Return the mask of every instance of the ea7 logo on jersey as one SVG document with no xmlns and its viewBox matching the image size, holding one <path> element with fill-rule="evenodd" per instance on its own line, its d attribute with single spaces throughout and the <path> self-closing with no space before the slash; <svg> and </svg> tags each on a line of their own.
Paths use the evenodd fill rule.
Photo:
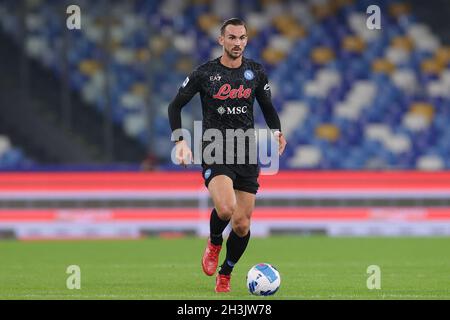
<svg viewBox="0 0 450 320">
<path fill-rule="evenodd" d="M 268 83 L 264 86 L 264 90 L 266 91 L 270 90 L 270 87 Z"/>
<path fill-rule="evenodd" d="M 210 81 L 220 81 L 221 77 L 219 74 L 214 75 L 216 76 L 210 76 Z"/>
<path fill-rule="evenodd" d="M 187 85 L 189 81 L 189 77 L 186 77 L 186 78 L 183 83 L 182 86 L 183 88 Z"/>
</svg>

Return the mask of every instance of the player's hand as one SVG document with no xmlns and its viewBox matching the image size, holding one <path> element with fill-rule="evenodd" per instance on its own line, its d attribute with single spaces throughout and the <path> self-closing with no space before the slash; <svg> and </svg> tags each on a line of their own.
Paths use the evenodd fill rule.
<svg viewBox="0 0 450 320">
<path fill-rule="evenodd" d="M 280 157 L 283 153 L 285 149 L 287 142 L 283 135 L 280 131 L 276 131 L 274 134 L 275 138 L 277 139 L 278 145 L 278 151 Z"/>
<path fill-rule="evenodd" d="M 184 166 L 185 168 L 188 164 L 192 163 L 192 153 L 190 149 L 185 140 L 180 140 L 182 141 L 176 142 L 176 158 L 179 164 Z"/>
</svg>

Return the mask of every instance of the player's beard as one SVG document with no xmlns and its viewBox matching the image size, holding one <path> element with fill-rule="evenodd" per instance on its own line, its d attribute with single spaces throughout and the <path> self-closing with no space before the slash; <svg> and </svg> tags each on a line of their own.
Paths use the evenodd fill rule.
<svg viewBox="0 0 450 320">
<path fill-rule="evenodd" d="M 233 60 L 237 59 L 241 57 L 243 53 L 243 50 L 237 51 L 239 52 L 234 52 L 231 50 L 229 50 L 225 48 L 225 52 L 229 58 L 233 59 Z"/>
</svg>

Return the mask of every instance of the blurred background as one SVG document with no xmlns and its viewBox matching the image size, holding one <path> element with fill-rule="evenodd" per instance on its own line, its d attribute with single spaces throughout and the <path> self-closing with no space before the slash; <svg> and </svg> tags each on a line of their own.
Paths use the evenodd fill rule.
<svg viewBox="0 0 450 320">
<path fill-rule="evenodd" d="M 256 235 L 283 233 L 346 235 L 450 235 L 450 21 L 450 2 L 443 0 L 425 1 L 325 0 L 293 1 L 269 0 L 231 1 L 209 0 L 133 0 L 125 1 L 1 0 L 0 9 L 0 237 L 38 238 L 135 237 L 152 234 L 207 234 L 211 203 L 197 167 L 182 169 L 172 163 L 167 107 L 185 78 L 197 65 L 221 55 L 221 48 L 216 41 L 222 20 L 238 16 L 247 22 L 250 38 L 245 55 L 262 63 L 268 72 L 275 106 L 279 113 L 283 129 L 289 144 L 280 162 L 281 172 L 275 176 L 262 176 L 253 226 Z M 183 126 L 191 129 L 194 120 L 201 120 L 200 98 L 196 96 L 183 110 Z M 369 30 L 366 25 L 369 5 L 379 5 L 381 30 Z M 70 5 L 80 6 L 81 29 L 69 30 L 66 24 L 73 14 L 66 11 Z M 255 119 L 257 127 L 266 127 L 261 112 L 256 105 Z"/>
</svg>

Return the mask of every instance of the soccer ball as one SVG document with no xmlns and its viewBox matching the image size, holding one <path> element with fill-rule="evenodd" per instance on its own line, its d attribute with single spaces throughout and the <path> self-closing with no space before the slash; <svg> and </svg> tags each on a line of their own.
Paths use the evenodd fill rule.
<svg viewBox="0 0 450 320">
<path fill-rule="evenodd" d="M 280 275 L 276 268 L 271 265 L 267 263 L 261 263 L 252 267 L 249 271 L 247 275 L 247 287 L 250 293 L 254 295 L 263 296 L 267 296 L 272 295 L 276 293 L 280 286 L 281 280 Z"/>
</svg>

